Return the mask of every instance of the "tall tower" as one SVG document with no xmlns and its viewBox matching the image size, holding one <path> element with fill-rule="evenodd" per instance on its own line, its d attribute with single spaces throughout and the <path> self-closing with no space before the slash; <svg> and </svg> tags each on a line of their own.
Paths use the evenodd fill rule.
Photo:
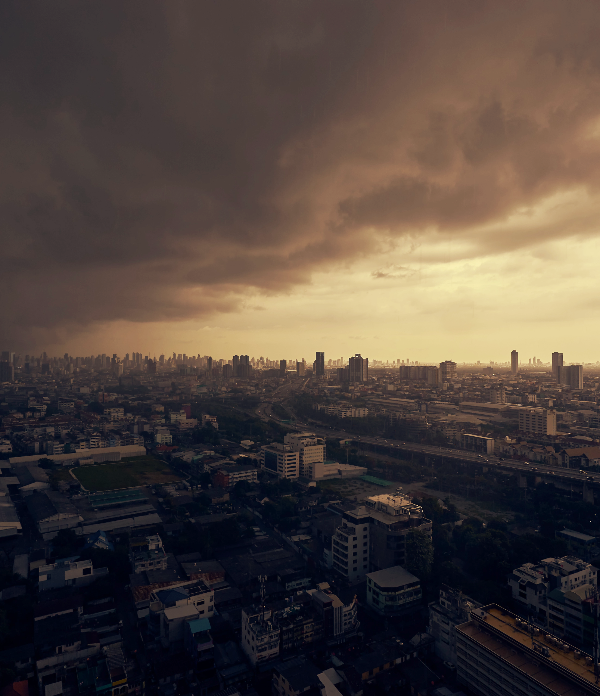
<svg viewBox="0 0 600 696">
<path fill-rule="evenodd" d="M 349 382 L 353 383 L 356 382 L 368 382 L 368 358 L 362 358 L 360 354 L 357 354 L 349 359 L 349 366 L 348 370 Z"/>
<path fill-rule="evenodd" d="M 559 374 L 560 370 L 563 366 L 563 353 L 553 352 L 552 355 L 552 372 L 554 379 L 559 380 Z"/>
<path fill-rule="evenodd" d="M 315 363 L 316 373 L 316 377 L 323 377 L 325 374 L 325 367 L 324 352 L 316 352 L 316 359 Z"/>
<path fill-rule="evenodd" d="M 514 350 L 511 353 L 511 370 L 512 374 L 517 374 L 519 370 L 518 351 Z"/>
</svg>

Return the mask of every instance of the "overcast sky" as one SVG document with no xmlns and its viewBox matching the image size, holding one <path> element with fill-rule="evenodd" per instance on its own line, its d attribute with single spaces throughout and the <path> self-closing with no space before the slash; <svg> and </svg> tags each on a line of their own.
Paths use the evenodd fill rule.
<svg viewBox="0 0 600 696">
<path fill-rule="evenodd" d="M 34 3 L 5 0 L 0 6 L 0 348 L 74 354 L 177 351 L 225 358 L 237 353 L 312 360 L 316 349 L 335 359 L 359 352 L 372 358 L 435 361 L 507 360 L 514 347 L 524 361 L 562 350 L 567 362 L 600 359 L 600 3 L 596 0 L 270 0 L 147 0 Z"/>
</svg>

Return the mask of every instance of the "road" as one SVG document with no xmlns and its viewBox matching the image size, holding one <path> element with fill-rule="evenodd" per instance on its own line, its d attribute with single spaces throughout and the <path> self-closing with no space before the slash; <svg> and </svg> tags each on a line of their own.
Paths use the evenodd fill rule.
<svg viewBox="0 0 600 696">
<path fill-rule="evenodd" d="M 445 458 L 474 463 L 497 468 L 504 471 L 548 478 L 555 478 L 579 483 L 600 484 L 600 474 L 580 470 L 555 467 L 536 462 L 534 463 L 482 454 L 466 450 L 407 442 L 400 442 L 380 437 L 357 436 L 346 431 L 327 426 L 311 424 L 299 420 L 294 423 L 285 423 L 287 427 L 298 430 L 308 430 L 323 438 L 342 439 L 350 440 L 357 446 L 366 445 L 382 448 L 391 454 L 395 452 L 426 454 L 441 459 Z M 297 385 L 287 384 L 278 388 L 269 401 L 261 402 L 255 413 L 265 420 L 271 419 L 281 423 L 281 419 L 272 412 L 273 403 L 282 402 L 291 395 Z M 301 388 L 305 387 L 305 382 Z"/>
</svg>

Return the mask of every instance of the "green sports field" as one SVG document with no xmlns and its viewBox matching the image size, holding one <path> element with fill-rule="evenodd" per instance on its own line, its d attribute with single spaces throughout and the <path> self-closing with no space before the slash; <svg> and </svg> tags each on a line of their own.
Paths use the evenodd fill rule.
<svg viewBox="0 0 600 696">
<path fill-rule="evenodd" d="M 108 491 L 145 485 L 163 484 L 181 480 L 165 463 L 151 456 L 139 457 L 124 459 L 118 462 L 111 462 L 104 464 L 79 467 L 72 471 L 84 488 L 93 492 Z"/>
</svg>

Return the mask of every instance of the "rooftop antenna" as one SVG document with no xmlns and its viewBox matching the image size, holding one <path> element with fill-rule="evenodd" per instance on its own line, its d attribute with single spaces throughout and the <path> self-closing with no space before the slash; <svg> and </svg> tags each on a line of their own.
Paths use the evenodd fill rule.
<svg viewBox="0 0 600 696">
<path fill-rule="evenodd" d="M 267 577 L 264 575 L 260 575 L 258 579 L 260 583 L 261 607 L 261 622 L 264 622 L 265 606 L 266 585 L 265 585 Z"/>
</svg>

